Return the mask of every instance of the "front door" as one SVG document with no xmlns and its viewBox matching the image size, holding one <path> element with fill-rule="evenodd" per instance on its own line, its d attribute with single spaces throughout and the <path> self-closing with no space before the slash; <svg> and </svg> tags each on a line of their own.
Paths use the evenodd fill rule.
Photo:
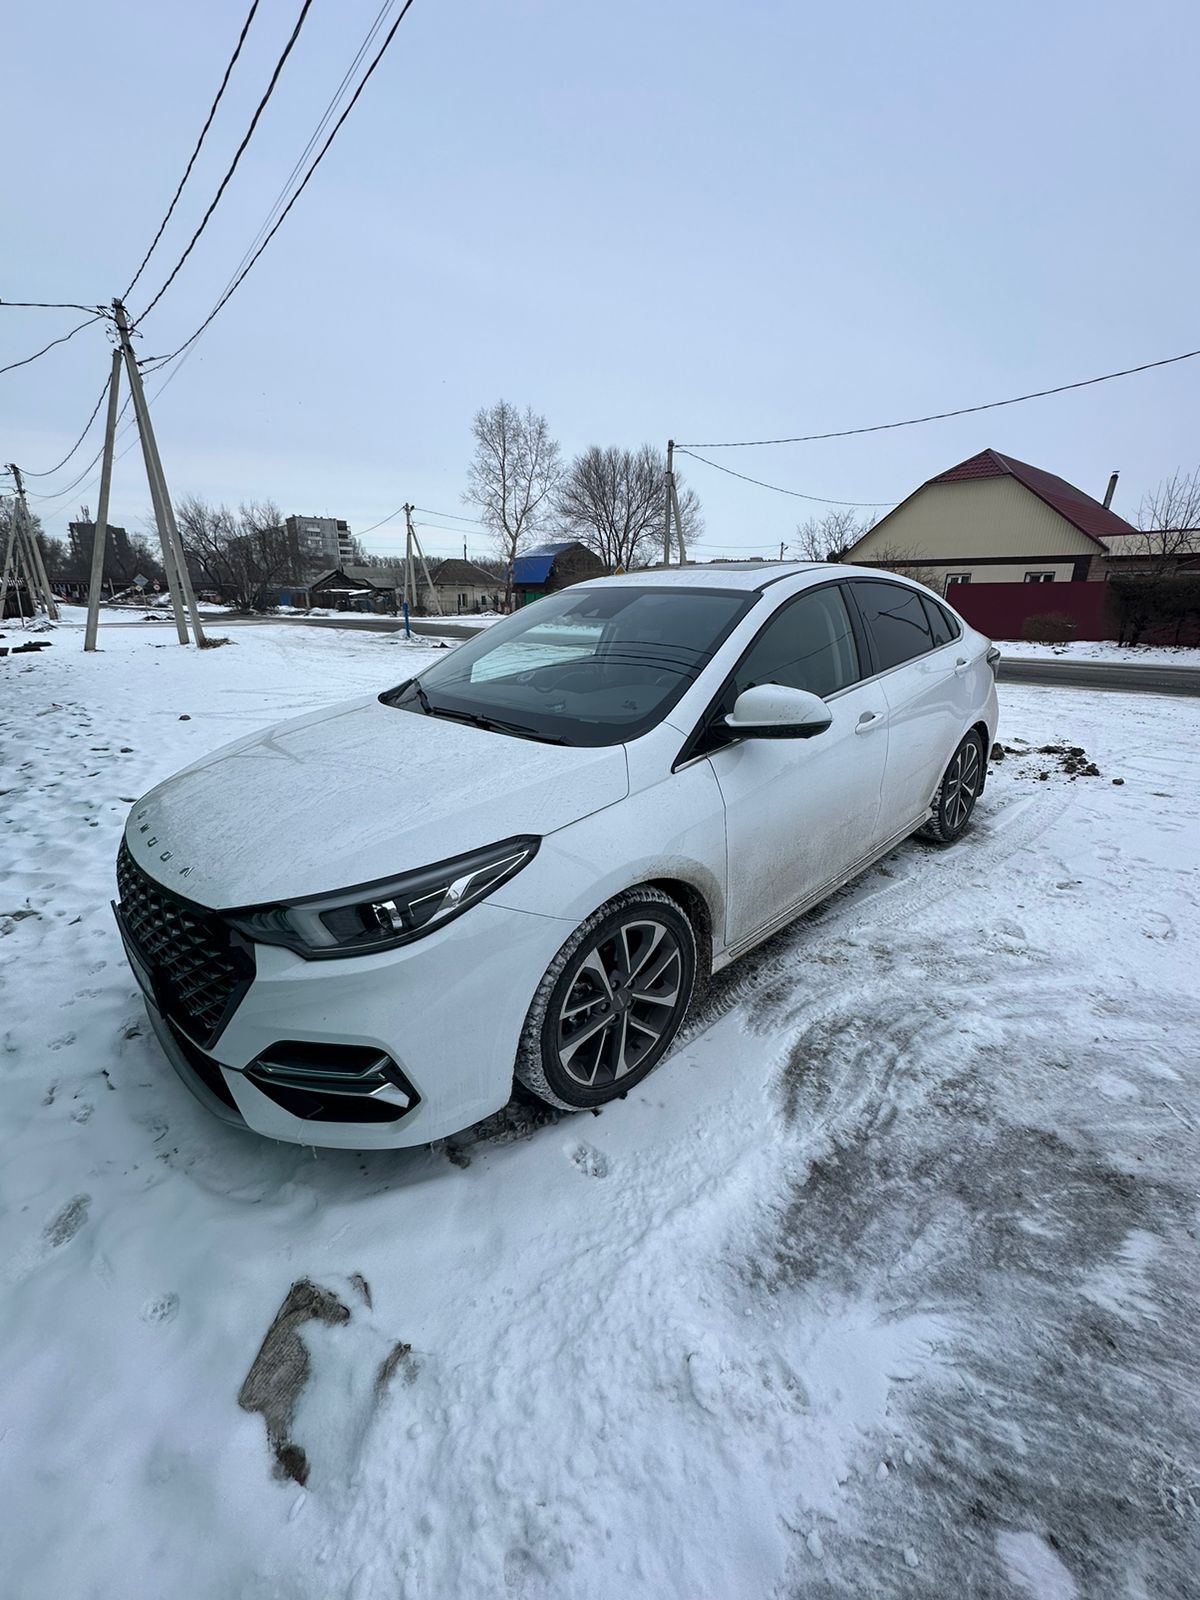
<svg viewBox="0 0 1200 1600">
<path fill-rule="evenodd" d="M 745 738 L 711 750 L 708 755 L 725 807 L 727 851 L 726 940 L 732 948 L 744 943 L 851 868 L 881 842 L 880 804 L 888 748 L 887 703 L 878 683 L 862 683 L 858 646 L 840 586 L 832 584 L 797 595 L 770 619 L 739 666 L 714 722 L 714 737 L 721 738 L 722 720 L 739 692 L 756 684 L 777 683 L 810 690 L 826 700 L 834 720 L 822 733 L 806 739 Z"/>
</svg>

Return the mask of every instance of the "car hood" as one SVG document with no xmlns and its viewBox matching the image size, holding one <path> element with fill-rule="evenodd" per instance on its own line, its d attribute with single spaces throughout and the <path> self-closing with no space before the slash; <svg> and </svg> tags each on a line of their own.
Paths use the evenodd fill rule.
<svg viewBox="0 0 1200 1600">
<path fill-rule="evenodd" d="M 159 785 L 135 805 L 126 827 L 126 843 L 136 862 L 161 883 L 203 906 L 225 908 L 307 896 L 380 880 L 519 834 L 545 835 L 623 798 L 629 790 L 624 747 L 578 748 L 543 744 L 387 706 L 372 697 L 344 703 L 272 727 L 217 750 Z"/>
</svg>

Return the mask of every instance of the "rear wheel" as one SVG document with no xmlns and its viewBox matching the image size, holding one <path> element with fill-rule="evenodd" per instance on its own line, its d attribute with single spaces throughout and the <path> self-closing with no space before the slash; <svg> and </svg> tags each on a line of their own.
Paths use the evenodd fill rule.
<svg viewBox="0 0 1200 1600">
<path fill-rule="evenodd" d="M 564 1110 L 599 1106 L 620 1096 L 644 1079 L 668 1050 L 682 1022 L 694 988 L 696 972 L 696 938 L 690 922 L 678 904 L 663 892 L 645 887 L 621 894 L 586 920 L 561 949 L 538 988 L 526 1022 L 516 1066 L 517 1080 L 541 1099 Z"/>
<path fill-rule="evenodd" d="M 967 828 L 984 776 L 984 743 L 977 731 L 972 730 L 961 742 L 946 770 L 933 801 L 933 814 L 919 831 L 920 836 L 942 845 L 954 843 Z"/>
</svg>

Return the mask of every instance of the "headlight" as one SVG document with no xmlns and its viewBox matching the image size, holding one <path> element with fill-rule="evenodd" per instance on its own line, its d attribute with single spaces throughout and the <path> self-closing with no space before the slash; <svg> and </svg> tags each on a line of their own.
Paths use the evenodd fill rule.
<svg viewBox="0 0 1200 1600">
<path fill-rule="evenodd" d="M 374 885 L 363 885 L 342 892 L 228 914 L 226 919 L 238 930 L 256 941 L 289 947 L 307 959 L 335 958 L 386 950 L 413 941 L 448 923 L 516 873 L 534 857 L 540 841 L 534 836 L 520 836 Z"/>
</svg>

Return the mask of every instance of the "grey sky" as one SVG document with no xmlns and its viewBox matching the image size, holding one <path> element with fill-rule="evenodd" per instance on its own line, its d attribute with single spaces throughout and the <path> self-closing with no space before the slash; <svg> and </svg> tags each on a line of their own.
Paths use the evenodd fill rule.
<svg viewBox="0 0 1200 1600">
<path fill-rule="evenodd" d="M 502 395 L 545 412 L 566 453 L 596 443 L 725 440 L 854 426 L 998 398 L 1200 345 L 1196 284 L 1200 256 L 1195 81 L 1200 12 L 1194 2 L 840 4 L 491 0 L 419 0 L 320 170 L 261 261 L 153 408 L 171 489 L 223 499 L 274 497 L 284 509 L 344 515 L 361 530 L 404 501 L 460 514 L 472 411 Z M 11 9 L 6 22 L 6 201 L 0 296 L 17 299 L 101 299 L 123 290 L 169 201 L 244 16 L 245 0 L 66 2 Z M 1115 508 L 1131 515 L 1143 490 L 1176 467 L 1200 464 L 1200 361 L 975 418 L 826 444 L 720 452 L 723 465 L 816 495 L 887 502 L 987 444 L 1101 492 L 1113 467 L 1123 472 Z M 207 314 L 290 170 L 375 13 L 379 0 L 318 0 L 237 175 L 193 256 L 145 325 L 145 353 L 170 351 Z M 108 367 L 99 325 L 30 367 L 0 377 L 0 459 L 50 466 L 78 434 Z M 173 263 L 212 194 L 291 26 L 299 0 L 264 0 L 177 219 L 131 300 L 137 313 Z M 813 508 L 681 461 L 705 506 L 707 551 L 768 552 Z M 72 313 L 0 311 L 0 365 L 71 326 Z M 112 518 L 136 526 L 149 504 L 136 448 L 117 465 Z M 85 484 L 62 501 L 34 502 L 54 533 L 97 491 Z M 67 484 L 100 443 L 95 444 L 37 491 Z M 372 549 L 396 549 L 393 523 L 367 538 Z M 433 550 L 462 548 L 455 534 L 433 531 Z"/>
</svg>

